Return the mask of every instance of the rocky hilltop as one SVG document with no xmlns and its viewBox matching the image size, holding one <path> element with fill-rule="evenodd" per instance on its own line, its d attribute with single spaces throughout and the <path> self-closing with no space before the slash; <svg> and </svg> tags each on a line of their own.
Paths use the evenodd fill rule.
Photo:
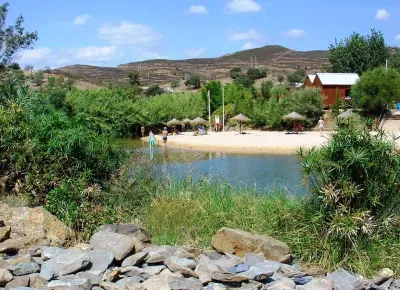
<svg viewBox="0 0 400 290">
<path fill-rule="evenodd" d="M 320 290 L 400 289 L 400 280 L 395 280 L 391 269 L 383 269 L 374 279 L 368 280 L 341 269 L 328 274 L 321 271 L 312 271 L 304 269 L 298 264 L 285 243 L 274 238 L 233 229 L 223 228 L 216 233 L 211 242 L 212 249 L 199 249 L 188 247 L 153 245 L 147 230 L 134 224 L 111 224 L 101 226 L 87 243 L 72 244 L 73 232 L 43 208 L 11 208 L 0 203 L 0 289 L 26 290 L 30 289 L 119 290 L 213 290 L 231 289 L 244 290 L 291 290 Z"/>
<path fill-rule="evenodd" d="M 84 81 L 99 84 L 106 84 L 111 83 L 115 84 L 127 82 L 126 76 L 127 71 L 134 70 L 140 71 L 141 79 L 143 84 L 157 83 L 158 84 L 164 84 L 169 82 L 175 78 L 185 79 L 186 76 L 193 73 L 198 73 L 205 80 L 221 79 L 227 77 L 231 68 L 239 67 L 245 70 L 252 67 L 266 68 L 273 75 L 283 74 L 283 75 L 298 68 L 303 68 L 310 72 L 320 71 L 328 61 L 328 52 L 323 50 L 311 51 L 299 51 L 291 50 L 282 46 L 272 45 L 259 48 L 241 51 L 214 58 L 204 58 L 180 60 L 173 60 L 159 59 L 122 64 L 116 67 L 102 67 L 83 65 L 76 65 L 60 68 L 59 71 L 68 71 Z"/>
</svg>

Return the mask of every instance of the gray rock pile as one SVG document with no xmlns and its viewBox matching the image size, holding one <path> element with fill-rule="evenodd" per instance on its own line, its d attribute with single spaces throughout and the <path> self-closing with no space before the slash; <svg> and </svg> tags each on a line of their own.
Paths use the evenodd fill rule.
<svg viewBox="0 0 400 290">
<path fill-rule="evenodd" d="M 88 289 L 123 290 L 221 290 L 225 289 L 250 290 L 268 289 L 273 290 L 319 290 L 400 289 L 400 280 L 394 280 L 392 270 L 384 269 L 374 280 L 367 280 L 341 269 L 327 275 L 315 276 L 300 268 L 285 243 L 266 236 L 256 235 L 238 230 L 223 228 L 214 237 L 212 241 L 213 249 L 201 250 L 172 246 L 156 246 L 151 244 L 150 236 L 146 230 L 133 224 L 103 226 L 91 238 L 88 244 L 79 244 L 69 248 L 51 246 L 47 245 L 30 246 L 23 248 L 2 246 L 12 239 L 13 229 L 7 222 L 0 223 L 0 253 L 0 289 L 69 289 L 84 290 Z"/>
</svg>

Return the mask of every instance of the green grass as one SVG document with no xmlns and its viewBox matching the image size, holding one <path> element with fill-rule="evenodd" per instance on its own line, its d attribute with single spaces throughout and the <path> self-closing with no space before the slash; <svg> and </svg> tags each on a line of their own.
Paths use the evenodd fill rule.
<svg viewBox="0 0 400 290">
<path fill-rule="evenodd" d="M 320 215 L 310 207 L 306 197 L 302 198 L 286 195 L 277 191 L 261 195 L 251 190 L 235 189 L 227 185 L 214 185 L 206 180 L 195 184 L 188 182 L 170 185 L 157 191 L 148 204 L 143 204 L 138 216 L 143 224 L 151 232 L 154 243 L 193 246 L 201 248 L 210 248 L 212 236 L 222 227 L 236 228 L 255 233 L 264 234 L 286 242 L 303 266 L 322 269 L 328 271 L 342 267 L 368 277 L 375 275 L 381 269 L 387 267 L 395 271 L 396 275 L 400 276 L 400 246 L 399 241 L 387 238 L 373 241 L 368 244 L 360 243 L 350 251 L 345 253 L 341 252 L 339 244 L 324 232 Z M 121 217 L 124 221 L 132 220 L 132 216 Z"/>
</svg>

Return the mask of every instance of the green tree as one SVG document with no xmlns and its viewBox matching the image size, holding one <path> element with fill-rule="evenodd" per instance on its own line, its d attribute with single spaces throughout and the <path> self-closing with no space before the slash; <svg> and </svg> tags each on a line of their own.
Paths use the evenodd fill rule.
<svg viewBox="0 0 400 290">
<path fill-rule="evenodd" d="M 185 81 L 185 85 L 188 87 L 191 87 L 195 89 L 200 88 L 201 84 L 201 80 L 199 75 L 197 74 L 193 74 Z"/>
<path fill-rule="evenodd" d="M 252 90 L 245 87 L 235 82 L 226 86 L 225 95 L 225 104 L 234 104 L 234 110 L 235 114 L 241 113 L 246 115 L 251 118 L 253 111 L 253 102 L 254 104 L 253 94 Z"/>
<path fill-rule="evenodd" d="M 356 85 L 352 86 L 351 91 L 351 95 L 356 104 L 368 112 L 379 115 L 386 106 L 400 101 L 400 72 L 394 69 L 390 69 L 386 72 L 385 68 L 379 67 L 364 73 Z"/>
<path fill-rule="evenodd" d="M 164 93 L 164 89 L 162 89 L 159 85 L 153 84 L 151 84 L 149 88 L 145 91 L 145 95 L 148 97 L 153 96 L 160 95 Z"/>
<path fill-rule="evenodd" d="M 388 64 L 390 68 L 393 68 L 398 70 L 399 72 L 400 70 L 400 52 L 396 52 L 398 53 L 393 54 L 389 57 Z"/>
<path fill-rule="evenodd" d="M 210 91 L 210 105 L 212 113 L 214 111 L 222 105 L 222 86 L 220 81 L 212 81 L 208 83 L 207 83 L 202 86 L 201 91 L 203 98 L 206 103 L 208 103 L 208 91 Z"/>
<path fill-rule="evenodd" d="M 357 73 L 360 75 L 369 69 L 373 69 L 384 65 L 389 56 L 389 50 L 385 43 L 383 35 L 380 31 L 371 30 L 371 35 L 361 35 L 355 32 L 343 40 L 339 41 L 335 40 L 335 43 L 330 45 L 329 50 L 329 60 L 330 64 L 329 71 L 335 73 Z"/>
<path fill-rule="evenodd" d="M 19 64 L 17 63 L 12 63 L 8 65 L 8 68 L 14 70 L 19 70 L 21 69 Z"/>
<path fill-rule="evenodd" d="M 284 77 L 281 75 L 279 75 L 278 74 L 277 79 L 280 84 L 284 81 Z"/>
<path fill-rule="evenodd" d="M 287 78 L 288 82 L 292 84 L 302 82 L 304 82 L 307 75 L 305 70 L 303 69 L 299 69 L 292 73 L 289 73 L 287 76 Z"/>
<path fill-rule="evenodd" d="M 269 99 L 271 96 L 271 90 L 273 87 L 273 83 L 270 81 L 263 81 L 261 84 L 261 89 L 260 87 L 262 97 L 265 99 Z"/>
<path fill-rule="evenodd" d="M 32 80 L 35 85 L 39 87 L 41 87 L 41 84 L 42 86 L 44 80 L 43 79 L 43 71 L 40 70 L 36 72 L 33 76 L 33 80 Z"/>
<path fill-rule="evenodd" d="M 11 63 L 15 56 L 17 52 L 21 49 L 30 49 L 38 38 L 37 32 L 26 32 L 22 25 L 23 25 L 24 20 L 22 16 L 18 16 L 16 20 L 14 25 L 6 26 L 6 19 L 7 17 L 9 4 L 6 3 L 0 6 L 0 48 L 1 46 L 0 54 L 1 64 L 7 65 Z"/>
<path fill-rule="evenodd" d="M 255 83 L 253 79 L 246 75 L 239 75 L 234 81 L 234 83 L 241 85 L 246 88 L 251 88 L 254 84 Z"/>
<path fill-rule="evenodd" d="M 170 81 L 172 82 L 170 84 L 172 88 L 175 88 L 179 86 L 180 84 L 180 79 L 176 78 Z"/>
<path fill-rule="evenodd" d="M 237 67 L 238 68 L 234 68 L 230 70 L 229 74 L 232 79 L 236 79 L 241 73 L 241 68 Z"/>
<path fill-rule="evenodd" d="M 253 68 L 251 68 L 247 70 L 247 75 L 250 79 L 255 80 L 266 77 L 267 75 L 267 71 L 263 69 Z"/>
<path fill-rule="evenodd" d="M 129 72 L 128 72 L 127 76 L 129 80 L 129 84 L 132 86 L 139 86 L 141 85 L 140 80 L 140 76 L 138 71 L 131 71 Z"/>
<path fill-rule="evenodd" d="M 272 88 L 270 92 L 271 96 L 272 97 L 277 98 L 277 99 L 286 95 L 289 93 L 288 89 L 286 85 L 277 85 Z"/>
</svg>

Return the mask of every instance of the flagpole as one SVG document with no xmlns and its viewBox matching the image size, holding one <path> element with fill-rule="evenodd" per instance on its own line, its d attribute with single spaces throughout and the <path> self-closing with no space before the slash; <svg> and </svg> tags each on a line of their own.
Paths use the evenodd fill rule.
<svg viewBox="0 0 400 290">
<path fill-rule="evenodd" d="M 208 104 L 209 120 L 209 126 L 210 132 L 212 131 L 211 126 L 211 115 L 210 100 L 210 92 L 208 89 Z"/>
<path fill-rule="evenodd" d="M 223 114 L 223 121 L 222 119 L 223 123 L 223 129 L 222 131 L 224 132 L 225 119 L 224 104 L 224 87 L 222 87 L 222 98 Z"/>
</svg>

